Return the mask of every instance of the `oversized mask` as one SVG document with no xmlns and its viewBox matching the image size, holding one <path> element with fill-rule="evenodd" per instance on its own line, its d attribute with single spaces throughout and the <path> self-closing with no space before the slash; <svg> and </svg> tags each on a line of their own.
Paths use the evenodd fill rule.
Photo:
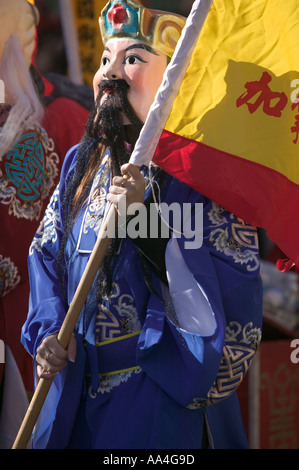
<svg viewBox="0 0 299 470">
<path fill-rule="evenodd" d="M 166 12 L 146 9 L 140 4 L 132 0 L 110 0 L 101 13 L 99 21 L 104 48 L 101 67 L 95 76 L 94 83 L 95 96 L 97 96 L 99 83 L 106 79 L 124 79 L 129 86 L 128 97 L 130 103 L 141 121 L 145 122 L 150 107 L 153 101 L 158 88 L 161 83 L 167 64 L 174 51 L 182 30 L 185 24 L 185 20 L 182 16 Z"/>
</svg>

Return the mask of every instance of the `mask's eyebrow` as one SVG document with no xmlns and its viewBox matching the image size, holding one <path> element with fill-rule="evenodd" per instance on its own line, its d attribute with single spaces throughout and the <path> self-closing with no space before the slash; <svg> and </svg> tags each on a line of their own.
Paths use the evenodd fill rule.
<svg viewBox="0 0 299 470">
<path fill-rule="evenodd" d="M 126 48 L 125 51 L 127 52 L 128 50 L 135 49 L 143 49 L 153 54 L 158 56 L 159 55 L 153 48 L 146 44 L 138 43 L 131 45 Z"/>
</svg>

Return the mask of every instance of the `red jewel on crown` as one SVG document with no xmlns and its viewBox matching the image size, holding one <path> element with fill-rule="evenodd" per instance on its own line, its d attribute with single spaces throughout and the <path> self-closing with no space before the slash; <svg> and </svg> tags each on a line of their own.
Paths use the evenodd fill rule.
<svg viewBox="0 0 299 470">
<path fill-rule="evenodd" d="M 108 16 L 108 20 L 111 22 L 114 29 L 121 29 L 124 24 L 128 21 L 129 17 L 127 10 L 124 7 L 121 3 L 116 3 L 110 11 L 109 10 Z"/>
</svg>

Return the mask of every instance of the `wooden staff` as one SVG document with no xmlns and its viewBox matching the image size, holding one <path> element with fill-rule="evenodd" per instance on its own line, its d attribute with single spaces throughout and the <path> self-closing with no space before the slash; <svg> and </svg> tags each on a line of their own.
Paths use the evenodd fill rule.
<svg viewBox="0 0 299 470">
<path fill-rule="evenodd" d="M 107 250 L 110 240 L 108 235 L 114 232 L 116 220 L 116 212 L 112 204 L 107 215 L 106 222 L 104 223 L 83 274 L 58 335 L 58 341 L 65 350 L 67 348 L 79 317 L 98 270 Z M 45 379 L 41 378 L 39 381 L 14 443 L 12 449 L 25 449 L 30 439 L 32 432 L 52 383 L 54 379 Z"/>
</svg>

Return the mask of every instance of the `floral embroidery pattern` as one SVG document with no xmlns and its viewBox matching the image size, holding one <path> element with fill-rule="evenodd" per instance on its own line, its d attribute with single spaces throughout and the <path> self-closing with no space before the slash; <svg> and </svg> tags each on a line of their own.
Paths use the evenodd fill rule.
<svg viewBox="0 0 299 470">
<path fill-rule="evenodd" d="M 99 309 L 96 319 L 96 341 L 99 342 L 105 341 L 124 334 L 129 334 L 137 332 L 141 330 L 141 325 L 135 305 L 133 296 L 129 294 L 124 294 L 120 295 L 120 288 L 118 284 L 114 283 L 113 286 L 113 293 L 111 297 L 111 304 L 102 302 L 98 307 Z"/>
<path fill-rule="evenodd" d="M 215 203 L 212 203 L 212 209 L 209 211 L 208 216 L 212 224 L 216 226 L 214 230 L 212 230 L 209 238 L 216 250 L 233 259 L 234 263 L 245 264 L 248 271 L 256 271 L 259 267 L 259 256 L 257 230 L 251 226 L 238 221 L 233 214 L 229 213 L 224 209 Z M 228 218 L 237 220 L 230 224 L 230 229 L 228 223 Z"/>
<path fill-rule="evenodd" d="M 136 370 L 117 374 L 109 375 L 102 377 L 101 377 L 99 386 L 96 392 L 92 391 L 92 386 L 90 385 L 88 389 L 89 396 L 92 398 L 96 398 L 99 393 L 101 394 L 108 393 L 116 387 L 123 383 L 127 382 L 133 375 L 141 373 L 143 371 L 140 369 L 136 369 Z"/>
<path fill-rule="evenodd" d="M 97 233 L 99 232 L 107 206 L 107 200 L 106 198 L 109 191 L 111 176 L 110 168 L 109 151 L 107 151 L 101 166 L 94 179 L 91 190 L 89 199 L 84 218 L 82 230 L 84 234 L 87 234 L 89 229 L 93 229 Z M 149 178 L 149 172 L 148 168 L 144 166 L 141 170 L 146 182 L 146 190 L 148 189 L 150 184 Z M 156 170 L 153 164 L 151 170 L 153 175 Z"/>
<path fill-rule="evenodd" d="M 30 247 L 29 251 L 29 255 L 32 255 L 34 249 L 41 253 L 43 245 L 50 241 L 54 244 L 56 242 L 58 234 L 57 234 L 60 229 L 60 216 L 58 207 L 59 189 L 59 184 L 53 194 L 48 205 L 43 218 L 40 224 Z"/>
<path fill-rule="evenodd" d="M 108 153 L 106 153 L 101 166 L 95 177 L 93 182 L 89 199 L 84 217 L 83 226 L 83 233 L 87 234 L 89 229 L 93 229 L 97 233 L 100 229 L 103 219 L 105 212 L 106 202 L 106 197 L 108 193 L 110 182 L 110 166 L 109 162 Z"/>
<path fill-rule="evenodd" d="M 0 298 L 6 295 L 18 285 L 20 281 L 20 276 L 17 268 L 11 260 L 10 258 L 4 258 L 0 254 Z"/>
</svg>

